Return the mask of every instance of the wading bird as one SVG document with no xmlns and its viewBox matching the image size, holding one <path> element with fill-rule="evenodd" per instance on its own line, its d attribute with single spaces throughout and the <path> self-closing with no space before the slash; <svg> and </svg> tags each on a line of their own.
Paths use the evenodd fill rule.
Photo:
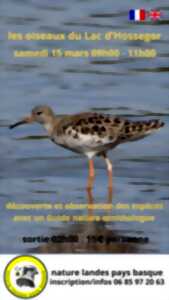
<svg viewBox="0 0 169 300">
<path fill-rule="evenodd" d="M 35 122 L 39 123 L 47 130 L 49 137 L 54 143 L 77 153 L 87 156 L 89 163 L 89 172 L 87 188 L 92 190 L 95 173 L 93 159 L 96 155 L 102 157 L 105 161 L 108 173 L 108 185 L 109 189 L 112 189 L 112 164 L 107 156 L 107 152 L 122 143 L 134 141 L 141 139 L 162 127 L 165 124 L 159 120 L 130 121 L 120 117 L 107 114 L 92 112 L 87 112 L 61 117 L 54 114 L 53 110 L 49 107 L 44 105 L 34 107 L 30 115 L 22 119 L 18 122 L 10 126 L 10 129 L 23 124 L 29 124 Z"/>
</svg>

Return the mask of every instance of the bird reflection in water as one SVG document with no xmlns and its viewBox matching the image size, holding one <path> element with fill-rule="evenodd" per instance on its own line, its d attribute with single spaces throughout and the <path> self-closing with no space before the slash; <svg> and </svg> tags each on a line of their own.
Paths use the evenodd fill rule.
<svg viewBox="0 0 169 300">
<path fill-rule="evenodd" d="M 65 223 L 64 229 L 56 228 L 53 231 L 49 242 L 31 250 L 37 253 L 144 253 L 143 246 L 149 242 L 148 237 L 139 237 L 139 238 L 134 235 L 134 230 L 132 236 L 126 235 L 126 229 L 123 236 L 121 233 L 123 232 L 117 229 L 117 223 L 114 230 L 115 226 L 113 222 L 91 221 L 95 214 L 95 209 L 93 205 L 96 201 L 93 196 L 91 188 L 87 192 L 88 209 L 87 212 L 88 219 L 90 221 L 69 223 L 70 224 Z M 104 212 L 104 216 L 112 214 L 112 190 L 108 190 L 107 204 L 107 208 Z"/>
</svg>

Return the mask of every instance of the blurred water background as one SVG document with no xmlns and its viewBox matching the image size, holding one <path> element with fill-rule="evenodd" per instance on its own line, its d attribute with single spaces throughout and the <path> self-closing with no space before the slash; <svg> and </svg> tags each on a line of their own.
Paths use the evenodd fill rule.
<svg viewBox="0 0 169 300">
<path fill-rule="evenodd" d="M 123 1 L 71 0 L 67 1 L 41 0 L 6 0 L 0 4 L 1 59 L 0 64 L 1 71 L 0 90 L 1 95 L 0 108 L 0 228 L 1 235 L 0 251 L 9 253 L 35 251 L 40 252 L 100 252 L 123 253 L 169 253 L 169 144 L 168 140 L 169 112 L 169 50 L 168 46 L 169 38 L 169 5 L 167 1 L 133 1 Z M 20 127 L 11 132 L 7 126 L 28 113 L 37 104 L 48 104 L 59 114 L 71 114 L 82 111 L 99 111 L 124 116 L 131 119 L 160 118 L 167 125 L 155 134 L 143 140 L 120 146 L 110 153 L 114 168 L 114 188 L 113 203 L 163 203 L 165 209 L 147 212 L 134 212 L 134 214 L 155 215 L 155 222 L 147 222 L 143 224 L 138 222 L 119 222 L 95 224 L 74 224 L 54 222 L 32 223 L 26 222 L 16 223 L 12 222 L 12 217 L 17 214 L 29 214 L 31 213 L 6 210 L 6 203 L 10 202 L 23 203 L 70 203 L 84 203 L 88 201 L 85 189 L 87 173 L 87 160 L 82 157 L 54 145 L 46 138 L 46 134 L 40 126 L 34 125 Z M 99 32 L 104 33 L 108 31 L 137 32 L 146 32 L 161 33 L 161 40 L 147 43 L 140 41 L 101 41 L 94 43 L 83 41 L 72 43 L 68 41 L 15 41 L 7 41 L 7 31 L 24 33 L 31 32 Z M 153 59 L 120 57 L 122 58 L 87 58 L 27 58 L 17 59 L 13 57 L 13 50 L 18 49 L 36 50 L 45 48 L 84 49 L 96 48 L 119 48 L 124 54 L 129 47 L 155 48 L 159 54 Z M 82 240 L 78 244 L 54 245 L 25 244 L 21 241 L 23 236 L 46 236 L 65 234 L 79 234 Z M 84 240 L 87 233 L 97 235 L 101 234 L 121 237 L 121 236 L 146 238 L 146 243 L 134 243 L 114 242 L 109 248 L 101 244 L 87 245 Z M 93 193 L 94 203 L 107 203 L 107 180 L 104 162 L 96 158 L 95 163 L 97 176 Z M 128 14 L 129 8 L 134 8 L 159 9 L 163 12 L 163 18 L 159 22 L 132 23 L 128 21 Z M 30 214 L 56 214 L 52 211 L 35 211 Z M 125 211 L 112 211 L 113 214 L 130 213 Z M 79 213 L 86 214 L 86 210 Z"/>
</svg>

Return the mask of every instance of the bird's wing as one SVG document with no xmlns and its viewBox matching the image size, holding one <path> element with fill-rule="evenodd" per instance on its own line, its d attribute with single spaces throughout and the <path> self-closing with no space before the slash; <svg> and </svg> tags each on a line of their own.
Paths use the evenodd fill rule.
<svg viewBox="0 0 169 300">
<path fill-rule="evenodd" d="M 161 121 L 156 119 L 151 119 L 153 120 L 133 121 L 126 121 L 120 132 L 118 139 L 119 144 L 120 143 L 134 141 L 141 139 L 145 137 L 164 126 L 164 122 Z"/>
</svg>

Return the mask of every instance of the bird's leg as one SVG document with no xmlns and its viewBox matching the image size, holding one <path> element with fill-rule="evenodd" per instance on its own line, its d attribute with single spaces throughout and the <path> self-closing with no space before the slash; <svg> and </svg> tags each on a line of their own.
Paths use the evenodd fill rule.
<svg viewBox="0 0 169 300">
<path fill-rule="evenodd" d="M 88 210 L 88 216 L 93 216 L 94 210 L 93 209 L 94 197 L 93 199 L 92 189 L 87 189 L 87 196 Z"/>
<path fill-rule="evenodd" d="M 92 159 L 89 159 L 89 171 L 88 180 L 87 189 L 90 190 L 93 188 L 94 176 L 95 176 L 94 163 Z"/>
<path fill-rule="evenodd" d="M 112 185 L 113 179 L 113 175 L 112 164 L 110 160 L 104 152 L 102 155 L 102 156 L 104 159 L 107 167 L 108 177 L 108 186 L 109 190 L 111 190 L 112 192 L 113 187 L 113 183 Z"/>
</svg>

